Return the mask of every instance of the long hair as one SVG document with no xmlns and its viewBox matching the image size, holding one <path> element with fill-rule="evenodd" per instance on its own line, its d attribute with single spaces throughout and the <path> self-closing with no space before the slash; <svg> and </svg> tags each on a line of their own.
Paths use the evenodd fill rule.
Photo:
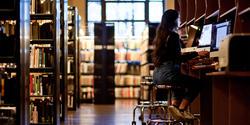
<svg viewBox="0 0 250 125">
<path fill-rule="evenodd" d="M 162 17 L 161 22 L 157 28 L 156 33 L 156 35 L 153 41 L 154 49 L 152 55 L 152 60 L 154 64 L 155 67 L 157 67 L 161 64 L 160 59 L 166 54 L 166 50 L 164 50 L 166 47 L 168 41 L 167 40 L 167 39 L 171 32 L 172 32 L 178 27 L 177 20 L 179 16 L 179 12 L 175 10 L 168 10 L 166 11 L 165 11 Z"/>
</svg>

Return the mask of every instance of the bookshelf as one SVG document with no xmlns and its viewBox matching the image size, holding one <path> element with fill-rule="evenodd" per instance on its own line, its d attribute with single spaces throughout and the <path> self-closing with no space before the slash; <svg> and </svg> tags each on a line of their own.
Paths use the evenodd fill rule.
<svg viewBox="0 0 250 125">
<path fill-rule="evenodd" d="M 250 1 L 248 0 L 236 0 L 237 10 L 238 8 L 237 12 L 234 31 L 236 33 L 250 33 L 250 28 L 249 30 L 250 24 L 250 20 L 249 16 L 250 12 Z"/>
<path fill-rule="evenodd" d="M 156 28 L 157 30 L 158 23 L 149 23 L 145 29 L 142 34 L 141 47 L 141 68 L 140 72 L 141 78 L 144 76 L 152 76 L 153 74 L 154 67 L 152 61 L 151 54 L 153 51 L 153 42 L 156 32 Z M 147 100 L 149 99 L 148 90 L 149 89 L 148 86 L 141 86 L 141 90 L 144 90 L 140 92 L 140 94 L 145 93 L 142 95 L 140 95 L 140 100 Z M 141 79 L 141 82 L 145 80 Z"/>
<path fill-rule="evenodd" d="M 139 98 L 139 93 L 140 87 L 139 89 L 140 77 L 140 53 L 141 53 L 139 49 L 140 43 L 140 39 L 141 38 L 129 36 L 131 37 L 121 37 L 121 36 L 115 38 L 115 98 L 118 99 L 135 99 Z"/>
<path fill-rule="evenodd" d="M 97 104 L 114 104 L 115 97 L 114 86 L 115 88 L 114 78 L 115 74 L 114 69 L 114 58 L 115 60 L 114 53 L 114 24 L 112 23 L 95 23 L 94 26 L 94 30 L 95 36 L 94 41 L 95 45 L 94 54 L 94 82 L 94 103 Z"/>
<path fill-rule="evenodd" d="M 78 83 L 79 73 L 78 62 L 79 57 L 78 53 L 79 45 L 79 38 L 78 34 L 79 30 L 78 17 L 78 9 L 75 7 L 70 7 L 69 5 L 68 10 L 68 60 L 67 64 L 68 66 L 67 72 L 68 76 L 68 109 L 72 110 L 76 110 L 77 106 L 78 108 L 79 96 L 79 81 Z"/>
<path fill-rule="evenodd" d="M 11 124 L 24 125 L 29 124 L 29 108 L 28 103 L 29 93 L 29 89 L 27 89 L 29 85 L 29 74 L 28 66 L 29 62 L 29 52 L 25 51 L 29 48 L 29 19 L 30 21 L 29 12 L 29 5 L 30 7 L 29 1 L 21 0 L 10 0 L 7 2 L 3 2 L 0 6 L 0 28 L 1 26 L 0 35 L 1 35 L 0 40 L 0 95 L 0 124 Z"/>
<path fill-rule="evenodd" d="M 83 103 L 93 103 L 94 95 L 94 37 L 92 36 L 83 36 L 85 37 L 81 37 L 80 42 L 80 53 L 79 51 L 80 57 L 79 55 L 80 63 L 80 102 Z"/>
<path fill-rule="evenodd" d="M 78 90 L 76 91 L 78 91 L 77 94 L 77 107 L 80 108 L 80 102 L 81 104 L 80 99 L 80 74 L 81 76 L 80 71 L 80 46 L 79 48 L 80 44 L 80 35 L 81 21 L 81 17 L 79 13 L 77 16 L 77 37 L 78 35 L 77 39 L 78 43 L 77 41 L 77 48 L 76 52 L 77 51 L 76 55 L 77 61 L 77 77 L 78 75 L 77 79 L 77 83 L 78 87 L 77 85 Z"/>
<path fill-rule="evenodd" d="M 60 76 L 61 74 L 60 79 L 60 117 L 61 121 L 65 121 L 67 117 L 68 108 L 67 105 L 67 85 L 67 66 L 68 48 L 67 44 L 68 42 L 68 6 L 68 0 L 61 0 L 60 7 L 61 5 L 61 20 L 60 25 L 61 29 L 60 44 Z"/>
<path fill-rule="evenodd" d="M 30 7 L 30 19 L 31 17 L 30 26 L 30 66 L 29 85 L 30 89 L 29 93 L 30 111 L 30 119 L 29 117 L 30 124 L 60 124 L 60 105 L 59 101 L 60 87 L 60 83 L 59 79 L 60 75 L 60 29 L 60 0 L 44 0 L 46 1 L 31 0 Z"/>
</svg>

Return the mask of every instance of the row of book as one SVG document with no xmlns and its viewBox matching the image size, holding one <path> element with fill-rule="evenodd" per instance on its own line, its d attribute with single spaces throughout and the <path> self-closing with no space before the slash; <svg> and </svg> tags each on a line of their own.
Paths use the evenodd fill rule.
<svg viewBox="0 0 250 125">
<path fill-rule="evenodd" d="M 69 93 L 68 96 L 68 101 L 67 105 L 69 108 L 73 108 L 74 101 L 74 97 L 73 93 Z"/>
<path fill-rule="evenodd" d="M 14 63 L 0 63 L 0 68 L 16 68 L 16 64 Z"/>
<path fill-rule="evenodd" d="M 30 74 L 30 96 L 37 96 L 52 95 L 53 93 L 53 88 L 51 87 L 53 87 L 52 83 L 53 85 L 52 75 L 48 74 L 42 74 L 36 73 L 38 74 Z"/>
<path fill-rule="evenodd" d="M 115 63 L 115 73 L 118 74 L 124 74 L 139 75 L 140 73 L 140 65 L 130 65 L 127 63 Z"/>
<path fill-rule="evenodd" d="M 0 21 L 0 33 L 1 33 L 7 36 L 7 37 L 15 35 L 16 21 L 11 20 L 7 20 L 5 21 Z"/>
<path fill-rule="evenodd" d="M 85 100 L 86 99 L 93 99 L 94 97 L 94 91 L 93 87 L 84 87 L 82 88 L 81 89 L 81 99 Z"/>
<path fill-rule="evenodd" d="M 80 72 L 83 73 L 89 74 L 90 73 L 94 73 L 94 63 L 81 63 L 80 66 Z"/>
<path fill-rule="evenodd" d="M 32 14 L 41 13 L 46 14 L 50 14 L 52 13 L 53 1 L 54 0 L 31 0 L 30 9 L 30 13 Z"/>
<path fill-rule="evenodd" d="M 85 51 L 81 50 L 80 53 L 80 60 L 83 61 L 94 61 L 94 51 Z"/>
<path fill-rule="evenodd" d="M 74 18 L 73 18 L 75 14 L 74 11 L 69 10 L 68 13 L 68 22 L 69 24 L 74 22 Z"/>
<path fill-rule="evenodd" d="M 80 78 L 80 84 L 81 86 L 88 85 L 93 85 L 94 83 L 94 76 L 92 75 L 81 75 Z"/>
<path fill-rule="evenodd" d="M 140 76 L 130 75 L 115 75 L 115 85 L 140 85 L 141 77 Z"/>
<path fill-rule="evenodd" d="M 80 45 L 80 49 L 83 50 L 87 50 L 94 49 L 94 40 L 90 38 L 81 38 L 83 39 L 79 39 L 81 40 Z"/>
<path fill-rule="evenodd" d="M 136 87 L 138 88 L 128 87 L 126 88 L 115 88 L 115 97 L 118 98 L 139 98 L 140 92 L 140 88 Z"/>
<path fill-rule="evenodd" d="M 32 44 L 34 45 L 30 45 L 30 68 L 40 68 L 51 67 L 53 66 L 53 62 L 54 58 L 52 49 L 50 45 L 51 44 L 45 44 L 41 45 L 37 44 Z"/>
<path fill-rule="evenodd" d="M 74 71 L 73 72 L 74 68 L 73 70 L 74 63 L 74 60 L 72 59 L 68 59 L 67 62 L 67 73 L 73 73 Z"/>
<path fill-rule="evenodd" d="M 152 76 L 153 74 L 154 68 L 153 64 L 147 64 L 142 66 L 141 66 L 140 70 L 141 74 L 140 72 L 141 76 Z"/>
<path fill-rule="evenodd" d="M 141 52 L 139 51 L 129 51 L 126 50 L 122 51 L 115 51 L 115 61 L 140 61 L 140 56 Z"/>
<path fill-rule="evenodd" d="M 116 40 L 115 43 L 115 48 L 120 49 L 134 49 L 132 50 L 140 49 L 140 44 L 141 46 L 140 39 L 125 39 L 123 40 Z"/>
<path fill-rule="evenodd" d="M 51 98 L 37 98 L 33 100 L 31 100 L 30 105 L 30 123 L 36 124 L 37 123 L 51 123 L 52 125 L 53 121 L 53 116 L 54 112 L 53 107 L 53 99 Z"/>
<path fill-rule="evenodd" d="M 52 39 L 53 37 L 53 24 L 51 20 L 32 20 L 30 24 L 30 38 L 31 40 L 44 39 Z"/>
</svg>

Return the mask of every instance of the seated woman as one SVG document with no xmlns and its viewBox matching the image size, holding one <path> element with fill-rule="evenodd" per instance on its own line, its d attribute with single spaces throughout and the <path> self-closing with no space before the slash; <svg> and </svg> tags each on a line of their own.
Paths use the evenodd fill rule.
<svg viewBox="0 0 250 125">
<path fill-rule="evenodd" d="M 153 82 L 156 84 L 166 84 L 170 85 L 181 86 L 181 89 L 177 89 L 173 91 L 172 104 L 169 109 L 173 116 L 176 120 L 180 120 L 193 119 L 193 115 L 185 111 L 187 107 L 196 97 L 199 93 L 200 87 L 200 81 L 197 79 L 191 77 L 185 76 L 180 73 L 180 64 L 183 60 L 187 60 L 197 56 L 207 56 L 209 52 L 202 51 L 202 52 L 187 54 L 189 55 L 181 55 L 180 42 L 179 36 L 176 32 L 179 25 L 179 15 L 178 11 L 174 10 L 167 10 L 162 17 L 161 23 L 159 25 L 157 29 L 155 38 L 153 42 L 154 46 L 154 50 L 152 54 L 152 57 L 155 68 L 153 75 Z"/>
</svg>

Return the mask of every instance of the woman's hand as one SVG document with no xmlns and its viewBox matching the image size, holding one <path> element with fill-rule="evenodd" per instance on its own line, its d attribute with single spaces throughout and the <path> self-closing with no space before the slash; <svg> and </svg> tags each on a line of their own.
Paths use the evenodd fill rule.
<svg viewBox="0 0 250 125">
<path fill-rule="evenodd" d="M 204 57 L 209 56 L 209 52 L 207 51 L 202 51 L 198 52 L 198 54 L 200 57 Z"/>
</svg>

